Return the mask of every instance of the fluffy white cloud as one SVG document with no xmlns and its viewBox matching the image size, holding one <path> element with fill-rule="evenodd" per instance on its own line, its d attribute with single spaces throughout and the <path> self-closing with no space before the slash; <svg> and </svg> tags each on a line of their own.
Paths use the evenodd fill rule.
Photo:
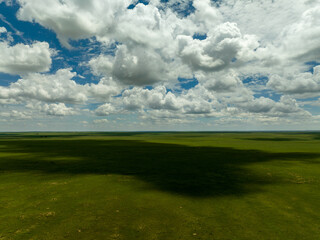
<svg viewBox="0 0 320 240">
<path fill-rule="evenodd" d="M 55 103 L 49 104 L 45 103 L 35 100 L 29 100 L 26 105 L 27 108 L 32 110 L 36 113 L 40 113 L 39 112 L 47 114 L 45 115 L 56 116 L 64 116 L 73 115 L 77 114 L 77 110 L 76 110 L 71 107 L 67 107 L 64 103 L 60 103 L 56 104 Z"/>
<path fill-rule="evenodd" d="M 0 34 L 8 32 L 6 31 L 8 30 L 4 27 L 0 27 Z"/>
<path fill-rule="evenodd" d="M 100 56 L 97 58 L 91 60 L 89 64 L 90 64 L 96 74 L 110 76 L 120 81 L 121 83 L 129 85 L 151 85 L 157 82 L 167 80 L 169 77 L 168 67 L 161 57 L 158 53 L 152 50 L 141 47 L 136 47 L 132 49 L 128 49 L 125 45 L 122 45 L 118 47 L 115 58 L 108 56 Z"/>
<path fill-rule="evenodd" d="M 108 119 L 97 119 L 92 121 L 94 122 L 92 123 L 97 124 L 104 124 L 109 122 Z"/>
<path fill-rule="evenodd" d="M 287 71 L 297 71 L 302 72 L 306 71 L 305 62 L 317 60 L 319 55 L 319 10 L 320 0 L 303 0 L 295 1 L 293 5 L 291 0 L 281 0 L 270 1 L 256 0 L 258 1 L 242 0 L 237 1 L 229 0 L 220 1 L 219 9 L 225 21 L 236 22 L 242 33 L 255 35 L 261 45 L 256 49 L 255 54 L 251 56 L 253 61 L 248 64 L 243 64 L 239 72 L 247 74 L 265 74 L 263 75 L 276 74 L 282 75 Z"/>
<path fill-rule="evenodd" d="M 250 102 L 254 97 L 254 92 L 245 86 L 240 79 L 237 72 L 233 70 L 223 71 L 210 73 L 210 74 L 206 73 L 202 73 L 196 75 L 199 80 L 201 85 L 213 95 L 221 104 L 221 108 L 228 108 L 228 106 L 232 106 L 238 104 Z"/>
<path fill-rule="evenodd" d="M 241 30 L 242 31 L 248 34 L 253 34 L 258 36 L 264 45 L 277 38 L 284 28 L 299 21 L 300 18 L 303 12 L 316 5 L 320 2 L 317 0 L 313 1 L 303 0 L 298 0 L 293 3 L 291 0 L 272 0 L 268 1 L 262 0 L 257 0 L 253 1 L 249 0 L 240 0 L 236 1 L 232 0 L 221 0 L 219 9 L 225 21 L 236 22 Z"/>
<path fill-rule="evenodd" d="M 98 116 L 106 116 L 110 114 L 115 112 L 115 109 L 113 105 L 109 103 L 106 103 L 100 106 L 95 110 L 95 114 Z"/>
<path fill-rule="evenodd" d="M 158 8 L 152 4 L 147 5 L 141 4 L 137 4 L 133 10 L 128 10 L 121 15 L 119 17 L 117 25 L 115 27 L 114 38 L 121 42 L 130 43 L 136 44 L 144 46 L 149 46 L 155 49 L 159 49 L 164 47 L 168 47 L 167 43 L 172 40 L 172 34 L 175 28 L 176 28 L 175 23 L 178 22 L 178 18 L 172 18 L 175 16 L 170 13 L 160 12 Z M 169 17 L 172 22 L 173 20 L 173 25 L 169 24 L 168 19 Z"/>
<path fill-rule="evenodd" d="M 257 49 L 257 57 L 260 61 L 259 63 L 266 67 L 265 71 L 272 71 L 272 73 L 283 74 L 287 71 L 305 71 L 304 63 L 310 61 L 314 61 L 318 59 L 320 54 L 320 14 L 320 7 L 316 6 L 305 11 L 299 17 L 297 21 L 284 27 L 272 41 L 266 43 L 266 47 Z"/>
<path fill-rule="evenodd" d="M 284 76 L 274 75 L 271 76 L 269 82 L 268 80 L 267 87 L 268 87 L 282 93 L 294 95 L 296 97 L 301 98 L 305 98 L 312 97 L 320 95 L 320 65 L 313 68 L 313 73 L 309 72 L 301 73 L 295 72 L 297 73 L 288 73 Z"/>
<path fill-rule="evenodd" d="M 204 85 L 208 90 L 213 91 L 217 93 L 226 93 L 231 92 L 233 93 L 244 87 L 236 72 L 232 71 L 230 71 L 226 73 L 220 73 L 210 74 L 212 75 L 205 74 L 197 75 L 199 80 L 203 82 L 205 82 Z"/>
<path fill-rule="evenodd" d="M 298 104 L 296 100 L 290 97 L 285 95 L 280 98 L 280 101 L 276 102 L 268 98 L 262 97 L 254 99 L 251 100 L 253 101 L 248 101 L 247 103 L 243 103 L 239 105 L 240 108 L 251 113 L 255 113 L 266 116 L 276 117 L 299 116 L 310 116 L 310 113 L 302 109 Z"/>
<path fill-rule="evenodd" d="M 16 82 L 12 83 L 9 87 L 0 87 L 0 98 L 5 99 L 10 99 L 10 98 L 19 100 L 30 99 L 47 102 L 75 103 L 81 103 L 87 101 L 87 96 L 86 92 L 88 86 L 78 85 L 75 81 L 71 80 L 76 74 L 71 72 L 70 69 L 61 69 L 56 72 L 57 73 L 52 75 L 46 74 L 40 74 L 36 73 L 27 75 L 20 79 Z"/>
<path fill-rule="evenodd" d="M 281 47 L 283 54 L 287 54 L 289 58 L 297 59 L 302 62 L 305 61 L 311 61 L 319 58 L 320 52 L 320 5 L 316 6 L 316 7 L 306 10 L 302 15 L 298 22 L 288 26 L 283 31 L 281 35 L 278 43 Z"/>
<path fill-rule="evenodd" d="M 18 18 L 21 20 L 30 21 L 34 21 L 55 32 L 60 40 L 65 46 L 70 47 L 68 40 L 71 39 L 82 39 L 100 35 L 103 36 L 107 33 L 112 31 L 117 22 L 117 15 L 121 14 L 127 7 L 130 3 L 130 0 L 121 0 L 117 1 L 109 0 L 95 0 L 91 1 L 67 0 L 62 1 L 58 0 L 51 0 L 47 1 L 37 0 L 18 0 L 21 6 L 18 13 Z"/>
<path fill-rule="evenodd" d="M 246 35 L 243 36 L 235 23 L 231 23 L 227 22 L 208 32 L 208 37 L 204 40 L 193 39 L 189 36 L 179 36 L 179 53 L 184 62 L 190 65 L 194 70 L 213 71 L 219 71 L 229 66 L 233 62 L 240 61 L 248 61 L 253 57 L 254 51 L 259 45 L 259 44 L 254 36 Z"/>
<path fill-rule="evenodd" d="M 36 42 L 30 45 L 18 44 L 11 46 L 5 41 L 0 43 L 0 50 L 1 54 L 0 63 L 0 72 L 12 74 L 25 74 L 35 72 L 44 72 L 49 70 L 51 66 L 51 58 L 52 52 L 49 47 L 49 44 L 45 42 Z"/>
<path fill-rule="evenodd" d="M 209 0 L 196 0 L 192 2 L 192 3 L 195 8 L 195 10 L 194 14 L 189 17 L 193 19 L 194 23 L 195 22 L 202 27 L 204 31 L 208 31 L 214 27 L 216 25 L 222 21 L 222 16 L 220 12 L 217 8 L 213 6 L 211 1 Z"/>
<path fill-rule="evenodd" d="M 181 31 L 181 22 L 185 22 L 178 18 L 171 11 L 159 12 L 157 1 L 151 1 L 149 5 L 137 4 L 134 9 L 126 9 L 133 2 L 130 0 L 121 0 L 117 1 L 109 0 L 96 0 L 90 1 L 68 0 L 61 1 L 59 0 L 52 0 L 45 2 L 38 0 L 18 0 L 20 7 L 18 14 L 19 19 L 27 21 L 34 21 L 54 31 L 62 43 L 66 46 L 70 47 L 68 40 L 72 39 L 76 40 L 85 38 L 96 37 L 99 41 L 107 43 L 114 41 L 126 42 L 130 41 L 140 44 L 145 44 L 159 47 L 167 45 L 165 39 L 171 39 L 171 31 Z M 186 31 L 186 25 L 184 25 L 182 31 Z M 193 22 L 188 21 L 190 25 Z"/>
<path fill-rule="evenodd" d="M 30 113 L 29 113 L 25 111 L 22 111 L 12 110 L 8 112 L 1 112 L 0 115 L 2 117 L 10 119 L 15 119 L 20 120 L 31 119 L 31 117 Z"/>
<path fill-rule="evenodd" d="M 214 98 L 205 88 L 201 87 L 196 87 L 196 88 L 181 94 L 178 96 L 167 90 L 165 87 L 160 86 L 150 90 L 139 88 L 135 88 L 124 91 L 122 95 L 122 101 L 125 109 L 132 110 L 145 110 L 147 111 L 151 109 L 154 110 L 165 110 L 171 112 L 175 112 L 185 114 L 201 114 L 205 115 L 213 112 L 215 103 Z"/>
<path fill-rule="evenodd" d="M 72 115 L 76 114 L 76 111 L 72 108 L 68 107 L 63 103 L 60 103 L 56 104 L 44 104 L 41 110 L 42 111 L 46 113 L 47 115 L 58 116 L 63 116 Z"/>
<path fill-rule="evenodd" d="M 117 83 L 111 78 L 102 78 L 99 82 L 98 84 L 87 84 L 87 92 L 88 96 L 94 100 L 99 101 L 110 101 L 111 97 L 114 96 L 119 95 L 123 89 L 122 86 Z"/>
<path fill-rule="evenodd" d="M 272 100 L 268 98 L 262 97 L 255 99 L 244 104 L 242 104 L 243 107 L 250 112 L 255 113 L 265 113 L 270 112 L 273 107 L 274 109 L 274 107 L 276 103 Z"/>
<path fill-rule="evenodd" d="M 72 69 L 60 69 L 54 74 L 39 74 L 50 69 L 52 52 L 47 43 L 34 42 L 30 45 L 17 44 L 13 45 L 5 28 L 0 28 L 1 37 L 6 36 L 7 40 L 0 42 L 1 57 L 0 62 L 0 71 L 12 74 L 21 74 L 22 78 L 6 87 L 0 85 L 0 103 L 5 105 L 16 104 L 26 104 L 30 110 L 44 114 L 58 116 L 75 115 L 81 112 L 98 116 L 134 114 L 144 121 L 161 121 L 169 123 L 181 124 L 207 117 L 218 118 L 226 122 L 235 120 L 251 122 L 255 119 L 267 125 L 286 118 L 308 118 L 311 114 L 301 108 L 295 99 L 320 95 L 319 67 L 314 68 L 314 73 L 307 72 L 306 61 L 318 61 L 320 54 L 320 7 L 318 0 L 300 0 L 293 3 L 289 0 L 276 0 L 272 1 L 230 0 L 215 1 L 205 0 L 172 0 L 166 1 L 150 0 L 148 5 L 139 3 L 132 9 L 128 9 L 129 4 L 139 2 L 126 0 L 95 0 L 91 1 L 77 0 L 18 0 L 20 8 L 17 14 L 18 19 L 38 23 L 56 33 L 59 40 L 65 47 L 72 48 L 70 40 L 88 39 L 96 48 L 87 55 L 92 59 L 85 63 L 81 62 L 81 67 L 89 67 L 95 76 L 91 78 L 88 72 L 83 72 L 85 85 L 78 84 Z M 178 78 L 197 78 L 199 83 L 190 89 L 184 89 L 183 84 L 179 83 Z M 269 77 L 268 83 L 258 78 L 254 81 L 242 83 L 242 79 L 257 76 Z M 272 98 L 274 91 L 285 95 L 278 102 Z M 108 119 L 97 119 L 92 122 L 98 124 L 107 123 Z M 97 77 L 101 78 L 95 83 L 90 80 Z M 205 35 L 201 41 L 195 36 Z M 99 107 L 92 111 L 93 103 Z M 69 51 L 64 48 L 58 51 Z M 82 104 L 76 107 L 72 104 Z"/>
</svg>

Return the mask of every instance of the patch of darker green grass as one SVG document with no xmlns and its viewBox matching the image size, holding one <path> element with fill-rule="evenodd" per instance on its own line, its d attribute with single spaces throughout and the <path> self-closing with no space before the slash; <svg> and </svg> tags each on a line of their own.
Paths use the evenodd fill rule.
<svg viewBox="0 0 320 240">
<path fill-rule="evenodd" d="M 22 141 L 0 142 L 0 144 L 5 144 L 6 148 L 1 152 L 29 154 L 20 158 L 3 157 L 1 161 L 0 172 L 17 172 L 36 171 L 48 174 L 97 174 L 102 175 L 117 174 L 134 176 L 151 184 L 156 188 L 173 193 L 199 197 L 207 196 L 240 195 L 259 190 L 259 185 L 268 184 L 268 180 L 245 168 L 247 164 L 261 163 L 278 159 L 287 160 L 297 160 L 312 161 L 312 159 L 319 158 L 320 154 L 310 153 L 271 153 L 254 150 L 240 150 L 224 147 L 192 147 L 172 144 L 150 143 L 141 141 L 119 140 L 114 141 L 78 140 L 69 141 L 59 140 L 42 141 L 38 140 L 28 141 Z"/>
</svg>

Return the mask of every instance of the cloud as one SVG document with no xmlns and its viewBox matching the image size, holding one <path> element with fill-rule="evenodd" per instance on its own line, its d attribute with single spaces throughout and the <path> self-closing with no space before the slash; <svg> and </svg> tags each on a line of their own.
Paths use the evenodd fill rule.
<svg viewBox="0 0 320 240">
<path fill-rule="evenodd" d="M 8 112 L 1 112 L 0 115 L 2 117 L 10 119 L 15 119 L 20 120 L 31 119 L 30 113 L 29 113 L 25 111 L 10 110 L 12 111 Z"/>
<path fill-rule="evenodd" d="M 19 36 L 20 38 L 24 40 L 23 35 L 23 33 L 18 30 L 8 21 L 4 15 L 0 14 L 0 20 L 10 27 L 12 30 L 13 32 L 14 30 L 15 35 Z M 12 40 L 11 36 L 11 32 L 8 32 L 9 37 L 10 35 L 9 39 Z M 11 3 L 11 0 L 9 4 L 9 1 L 6 2 L 6 3 L 8 7 Z"/>
<path fill-rule="evenodd" d="M 279 43 L 281 47 L 282 52 L 288 55 L 289 58 L 293 58 L 302 62 L 311 61 L 318 58 L 320 54 L 320 5 L 312 8 L 305 11 L 302 15 L 298 22 L 293 23 L 293 24 L 286 27 L 283 31 L 280 36 Z"/>
<path fill-rule="evenodd" d="M 72 108 L 68 107 L 63 103 L 59 103 L 57 104 L 44 104 L 40 109 L 40 110 L 48 115 L 55 116 L 62 116 L 75 115 L 76 113 L 76 111 Z"/>
<path fill-rule="evenodd" d="M 0 34 L 8 32 L 6 31 L 8 30 L 4 27 L 0 27 Z"/>
<path fill-rule="evenodd" d="M 117 48 L 116 57 L 104 56 L 100 55 L 100 56 L 91 60 L 89 64 L 92 68 L 94 73 L 98 75 L 103 75 L 112 77 L 122 83 L 128 85 L 151 85 L 157 82 L 164 81 L 169 78 L 168 67 L 165 62 L 158 53 L 152 50 L 137 46 L 132 49 L 128 49 L 126 45 L 122 45 Z"/>
<path fill-rule="evenodd" d="M 76 0 L 17 0 L 20 7 L 17 14 L 17 19 L 39 24 L 55 33 L 63 46 L 57 45 L 57 51 L 51 50 L 47 42 L 32 42 L 34 39 L 26 39 L 30 44 L 17 44 L 4 27 L 0 27 L 1 40 L 0 49 L 2 56 L 0 60 L 0 72 L 21 75 L 16 82 L 8 81 L 9 86 L 0 86 L 0 105 L 14 109 L 16 104 L 21 108 L 27 107 L 33 114 L 61 116 L 76 115 L 77 123 L 82 121 L 80 114 L 100 116 L 123 115 L 126 122 L 139 121 L 156 123 L 181 124 L 217 121 L 251 123 L 276 124 L 277 121 L 287 122 L 297 119 L 311 119 L 312 117 L 296 99 L 301 98 L 318 97 L 320 92 L 319 67 L 315 67 L 312 73 L 308 71 L 309 65 L 305 62 L 316 62 L 320 53 L 320 18 L 319 0 L 300 1 L 280 0 L 271 1 L 227 0 L 220 1 L 200 0 L 171 0 L 167 1 L 151 0 L 147 4 L 126 0 L 94 0 L 90 1 Z M 89 42 L 91 49 L 86 54 L 89 61 L 80 63 L 77 57 L 64 61 L 64 57 L 83 53 L 83 45 Z M 179 82 L 184 78 L 197 80 L 197 85 L 187 89 Z M 53 54 L 59 55 L 54 60 L 54 73 L 43 73 L 50 70 Z M 106 123 L 108 119 L 96 119 L 93 123 Z M 5 110 L 5 115 L 9 117 L 12 112 Z M 131 3 L 135 4 L 135 8 L 127 9 Z M 65 68 L 55 70 L 59 65 Z M 82 39 L 88 40 L 75 42 Z"/>
<path fill-rule="evenodd" d="M 263 75 L 276 74 L 283 75 L 285 71 L 296 71 L 303 72 L 307 70 L 304 64 L 305 62 L 317 60 L 319 55 L 319 6 L 320 0 L 310 1 L 295 1 L 293 5 L 291 0 L 273 1 L 265 1 L 261 0 L 253 1 L 239 0 L 241 1 L 224 0 L 219 3 L 219 9 L 225 21 L 236 22 L 238 27 L 243 34 L 254 35 L 259 42 L 259 46 L 250 56 L 249 64 L 242 64 L 240 69 L 241 73 L 250 74 L 265 74 Z"/>
<path fill-rule="evenodd" d="M 60 41 L 67 47 L 71 47 L 69 44 L 69 39 L 76 40 L 96 37 L 100 42 L 108 43 L 116 41 L 121 42 L 134 42 L 138 44 L 144 44 L 161 47 L 166 45 L 165 37 L 171 39 L 171 30 L 177 31 L 181 22 L 171 11 L 160 12 L 157 6 L 157 1 L 151 1 L 149 5 L 137 4 L 134 9 L 126 9 L 133 2 L 129 0 L 120 0 L 116 1 L 110 0 L 95 0 L 86 2 L 75 0 L 51 0 L 45 3 L 40 0 L 18 0 L 20 7 L 17 15 L 20 20 L 36 22 L 49 29 L 53 30 L 57 35 Z"/>
<path fill-rule="evenodd" d="M 312 7 L 317 5 L 317 0 L 312 3 L 308 3 L 304 0 L 292 2 L 291 0 L 276 0 L 272 1 L 258 0 L 253 1 L 247 0 L 240 0 L 236 1 L 232 0 L 219 1 L 220 6 L 219 9 L 225 21 L 236 22 L 241 30 L 242 31 L 248 34 L 253 34 L 259 37 L 263 45 L 271 42 L 279 36 L 283 29 L 292 24 L 298 22 L 303 12 Z"/>
<path fill-rule="evenodd" d="M 255 99 L 254 100 L 249 102 L 245 104 L 244 103 L 245 109 L 246 109 L 250 112 L 255 113 L 267 113 L 271 111 L 271 109 L 273 109 L 276 103 L 272 100 L 268 98 L 262 97 Z"/>
<path fill-rule="evenodd" d="M 112 96 L 115 96 L 120 94 L 122 90 L 123 89 L 121 85 L 120 85 L 111 78 L 107 78 L 103 77 L 98 83 L 99 84 L 87 84 L 87 89 L 88 97 L 92 98 L 92 100 L 101 101 L 110 101 Z"/>
<path fill-rule="evenodd" d="M 312 115 L 307 111 L 300 108 L 296 100 L 292 98 L 289 96 L 283 95 L 285 96 L 281 96 L 280 100 L 275 106 L 273 115 L 292 116 L 301 116 L 308 117 Z"/>
<path fill-rule="evenodd" d="M 170 112 L 174 112 L 184 114 L 210 114 L 213 110 L 213 104 L 216 102 L 211 99 L 210 103 L 207 98 L 210 94 L 202 87 L 197 88 L 181 94 L 180 96 L 177 96 L 171 92 L 167 91 L 166 87 L 160 86 L 150 90 L 136 87 L 132 89 L 125 90 L 122 94 L 122 102 L 125 109 L 130 110 L 166 110 Z"/>
<path fill-rule="evenodd" d="M 95 110 L 95 114 L 98 116 L 106 116 L 110 114 L 115 112 L 115 110 L 114 106 L 109 103 L 106 103 L 100 106 Z"/>
<path fill-rule="evenodd" d="M 283 118 L 290 117 L 303 117 L 308 118 L 312 115 L 309 112 L 301 108 L 295 99 L 289 96 L 285 95 L 281 96 L 280 100 L 277 102 L 271 99 L 265 97 L 253 98 L 247 102 L 236 104 L 235 105 L 241 113 L 249 112 L 258 116 L 273 117 L 279 117 Z M 236 113 L 239 114 L 239 112 Z"/>
<path fill-rule="evenodd" d="M 260 45 L 254 36 L 246 35 L 243 36 L 235 23 L 231 23 L 227 22 L 208 32 L 208 37 L 204 40 L 193 39 L 189 36 L 179 36 L 179 54 L 183 61 L 191 67 L 194 71 L 200 70 L 209 72 L 214 71 L 219 71 L 228 67 L 235 61 L 248 61 L 253 55 L 254 50 Z"/>
<path fill-rule="evenodd" d="M 84 103 L 87 99 L 87 86 L 78 85 L 75 81 L 71 80 L 76 74 L 71 72 L 70 69 L 60 69 L 54 74 L 41 74 L 35 73 L 27 75 L 17 81 L 18 82 L 11 83 L 9 87 L 0 87 L 0 98 L 5 99 L 14 99 L 22 101 L 29 99 L 52 103 Z"/>
<path fill-rule="evenodd" d="M 45 113 L 46 115 L 53 116 L 61 116 L 59 117 L 66 116 L 75 115 L 79 112 L 78 111 L 71 107 L 67 107 L 64 103 L 60 103 L 56 104 L 55 103 L 49 104 L 45 103 L 35 100 L 29 100 L 26 105 L 26 108 L 31 109 L 36 114 L 40 112 L 41 113 Z"/>
<path fill-rule="evenodd" d="M 92 121 L 94 122 L 92 123 L 97 124 L 104 124 L 109 122 L 108 119 L 97 119 Z"/>
<path fill-rule="evenodd" d="M 200 80 L 205 82 L 204 86 L 209 90 L 212 91 L 219 93 L 234 92 L 235 92 L 241 88 L 243 88 L 242 82 L 240 80 L 236 72 L 232 71 L 227 72 L 227 73 L 207 75 L 208 74 L 197 76 Z"/>
<path fill-rule="evenodd" d="M 191 17 L 195 22 L 199 23 L 203 23 L 207 30 L 211 29 L 213 26 L 222 21 L 222 16 L 219 10 L 214 6 L 213 5 L 210 0 L 197 0 L 193 1 L 193 3 L 194 8 L 195 6 L 195 11 L 193 15 Z"/>
<path fill-rule="evenodd" d="M 141 85 L 151 84 L 167 79 L 164 76 L 166 71 L 166 67 L 164 63 L 159 55 L 153 51 L 149 50 L 149 51 L 142 48 L 137 47 L 130 51 L 124 46 L 122 46 L 117 51 L 115 60 L 113 68 L 113 75 L 118 79 L 124 83 L 128 84 Z"/>
<path fill-rule="evenodd" d="M 115 29 L 113 35 L 116 40 L 120 42 L 125 43 L 132 45 L 138 45 L 147 46 L 154 49 L 168 48 L 167 43 L 173 39 L 173 34 L 174 30 L 177 31 L 176 23 L 180 22 L 178 18 L 174 17 L 176 16 L 170 12 L 162 12 L 152 3 L 148 5 L 141 4 L 137 4 L 134 9 L 123 12 L 123 14 L 119 15 L 118 23 L 115 25 Z"/>
<path fill-rule="evenodd" d="M 193 12 L 194 8 L 190 7 L 192 6 L 192 1 L 190 0 L 170 0 L 166 1 L 160 1 L 160 7 L 164 9 L 169 8 L 176 13 L 181 17 L 185 17 L 185 16 L 190 14 Z"/>
<path fill-rule="evenodd" d="M 0 0 L 0 3 L 4 2 L 7 6 L 11 5 L 12 4 L 12 0 Z"/>
<path fill-rule="evenodd" d="M 282 93 L 287 94 L 293 95 L 298 98 L 305 98 L 312 97 L 320 95 L 320 65 L 313 68 L 313 73 L 309 72 L 301 73 L 288 73 L 284 76 L 274 75 L 271 76 L 269 81 L 266 86 L 274 90 Z"/>
<path fill-rule="evenodd" d="M 76 0 L 66 0 L 62 1 L 56 0 L 45 1 L 39 0 L 18 0 L 20 7 L 17 15 L 18 19 L 32 22 L 34 21 L 49 29 L 53 30 L 57 35 L 62 44 L 63 44 L 67 47 L 71 47 L 69 44 L 69 39 L 73 39 L 75 40 L 89 38 L 95 36 L 103 36 L 107 33 L 113 31 L 113 27 L 117 22 L 116 20 L 118 15 L 125 11 L 130 2 L 129 0 L 118 0 L 120 1 L 106 0 L 80 1 Z"/>
<path fill-rule="evenodd" d="M 163 125 L 179 124 L 194 123 L 196 119 L 192 118 L 184 118 L 182 114 L 174 112 L 171 112 L 167 110 L 151 110 L 153 111 L 143 112 L 141 116 L 142 117 L 140 117 L 142 121 L 147 122 L 155 123 Z"/>
<path fill-rule="evenodd" d="M 0 65 L 0 72 L 11 74 L 17 74 L 24 75 L 29 73 L 38 72 L 44 72 L 49 70 L 52 62 L 51 57 L 53 53 L 50 49 L 48 43 L 44 42 L 36 42 L 30 45 L 18 44 L 11 46 L 6 42 L 0 42 L 0 50 L 1 54 Z"/>
</svg>

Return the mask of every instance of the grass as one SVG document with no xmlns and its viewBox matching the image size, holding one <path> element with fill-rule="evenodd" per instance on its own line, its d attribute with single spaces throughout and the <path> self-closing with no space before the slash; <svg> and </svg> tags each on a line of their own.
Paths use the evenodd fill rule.
<svg viewBox="0 0 320 240">
<path fill-rule="evenodd" d="M 0 240 L 21 239 L 171 239 L 187 240 L 192 239 L 320 239 L 320 133 L 2 133 L 0 137 Z"/>
</svg>

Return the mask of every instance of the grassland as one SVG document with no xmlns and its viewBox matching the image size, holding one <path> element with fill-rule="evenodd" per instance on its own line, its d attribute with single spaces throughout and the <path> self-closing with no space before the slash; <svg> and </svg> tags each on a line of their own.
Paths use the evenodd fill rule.
<svg viewBox="0 0 320 240">
<path fill-rule="evenodd" d="M 320 133 L 65 133 L 2 133 L 0 137 L 0 240 L 19 239 L 87 239 L 143 239 L 176 240 L 201 239 L 205 240 L 224 239 L 300 239 L 320 239 Z"/>
</svg>

